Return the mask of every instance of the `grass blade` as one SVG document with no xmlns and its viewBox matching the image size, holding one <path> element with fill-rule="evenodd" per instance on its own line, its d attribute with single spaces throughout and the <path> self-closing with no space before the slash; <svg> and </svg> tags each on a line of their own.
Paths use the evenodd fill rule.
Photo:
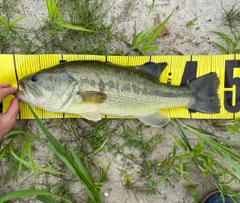
<svg viewBox="0 0 240 203">
<path fill-rule="evenodd" d="M 227 154 L 237 159 L 240 159 L 240 155 L 238 155 L 238 154 L 234 152 L 230 149 L 229 148 L 217 143 L 217 142 L 214 141 L 208 138 L 198 131 L 194 127 L 185 125 L 186 128 L 193 132 L 197 135 L 203 140 L 207 143 L 212 147 L 215 149 L 216 149 L 220 152 L 226 153 Z"/>
<path fill-rule="evenodd" d="M 25 165 L 29 167 L 34 167 L 33 168 L 33 170 L 35 169 L 51 173 L 56 174 L 66 175 L 63 173 L 59 172 L 44 168 L 42 168 L 38 166 L 34 165 L 32 166 L 32 164 L 28 162 L 23 159 L 22 159 L 15 154 L 12 150 L 11 148 L 10 151 L 13 157 L 20 162 Z"/>
<path fill-rule="evenodd" d="M 201 134 L 207 134 L 205 135 L 216 136 L 214 134 L 208 131 L 202 129 L 196 128 L 192 126 L 186 125 L 189 129 L 190 128 L 195 131 Z"/>
<path fill-rule="evenodd" d="M 182 142 L 183 141 L 176 136 L 177 135 L 172 134 L 172 136 L 174 139 L 182 149 L 184 149 L 185 152 L 187 149 L 186 145 Z"/>
<path fill-rule="evenodd" d="M 134 49 L 138 47 L 143 43 L 144 43 L 144 41 L 147 36 L 148 35 L 154 30 L 156 29 L 158 25 L 156 25 L 144 31 L 142 31 L 138 34 L 136 36 L 134 41 L 134 45 L 133 45 L 132 49 Z"/>
<path fill-rule="evenodd" d="M 160 179 L 152 184 L 150 187 L 152 189 L 166 180 L 170 174 L 170 170 L 167 170 L 166 174 Z"/>
<path fill-rule="evenodd" d="M 5 148 L 1 149 L 0 154 L 0 161 L 4 156 L 6 151 L 9 150 L 9 149 L 11 145 L 11 143 L 9 143 L 5 146 L 3 147 Z"/>
<path fill-rule="evenodd" d="M 49 142 L 53 145 L 54 149 L 58 151 L 59 152 L 64 154 L 65 152 L 64 148 L 62 147 L 56 139 L 57 138 L 53 137 L 49 131 L 44 125 L 41 121 L 37 116 L 35 112 L 34 112 L 30 106 L 29 105 L 30 110 L 34 116 L 38 124 L 47 138 L 48 138 Z"/>
<path fill-rule="evenodd" d="M 8 21 L 1 17 L 0 18 L 0 22 L 1 22 L 7 26 L 9 29 L 11 26 Z"/>
<path fill-rule="evenodd" d="M 62 22 L 64 22 L 64 20 L 56 4 L 56 0 L 46 0 L 47 10 L 48 8 L 48 14 L 51 22 L 52 21 L 53 23 L 55 15 L 57 14 L 57 15 Z"/>
<path fill-rule="evenodd" d="M 105 146 L 109 139 L 109 138 L 108 136 L 104 142 L 103 142 L 101 146 L 92 153 L 89 155 L 87 156 L 90 157 L 98 153 L 103 150 L 104 146 Z"/>
<path fill-rule="evenodd" d="M 176 123 L 172 118 L 172 121 L 176 126 L 179 133 L 182 138 L 182 139 L 187 147 L 190 151 L 194 151 L 193 150 L 185 134 L 184 133 L 177 122 L 178 122 L 180 121 L 178 119 L 174 119 L 177 121 Z"/>
<path fill-rule="evenodd" d="M 61 203 L 50 196 L 43 195 L 39 195 L 35 198 L 38 200 L 44 203 Z"/>
<path fill-rule="evenodd" d="M 61 199 L 65 201 L 64 202 L 70 203 L 72 202 L 68 200 L 54 194 L 48 191 L 44 190 L 20 190 L 22 191 L 17 191 L 11 192 L 7 194 L 2 196 L 1 198 L 0 196 L 0 203 L 3 203 L 9 200 L 15 199 L 20 197 L 29 196 L 45 195 L 49 196 L 53 196 Z"/>
<path fill-rule="evenodd" d="M 110 162 L 107 167 L 104 171 L 104 172 L 101 177 L 99 181 L 100 186 L 98 190 L 99 192 L 100 190 L 102 185 L 105 179 L 109 169 L 111 165 L 111 162 Z"/>
<path fill-rule="evenodd" d="M 142 51 L 147 52 L 157 51 L 158 50 L 158 46 L 151 46 L 147 47 Z"/>
<path fill-rule="evenodd" d="M 48 14 L 50 21 L 53 21 L 54 19 L 54 15 L 52 1 L 48 0 L 46 0 L 47 10 L 48 10 Z"/>
<path fill-rule="evenodd" d="M 147 51 L 147 49 L 157 37 L 161 32 L 172 15 L 175 10 L 174 9 L 171 13 L 157 29 L 145 44 L 142 49 L 143 53 L 146 49 Z"/>
<path fill-rule="evenodd" d="M 226 154 L 219 151 L 220 154 L 221 152 L 221 154 L 228 162 L 231 166 L 231 168 L 232 166 L 239 175 L 240 173 L 240 169 L 239 165 L 238 165 Z"/>
<path fill-rule="evenodd" d="M 64 21 L 55 21 L 53 22 L 60 26 L 68 29 L 81 31 L 94 32 L 94 31 L 87 29 L 86 29 L 81 26 L 77 26 L 63 22 Z"/>
<path fill-rule="evenodd" d="M 235 49 L 236 45 L 235 44 L 232 40 L 233 39 L 229 38 L 226 34 L 216 31 L 213 31 L 214 33 L 219 35 L 219 36 L 230 44 L 233 49 Z"/>
<path fill-rule="evenodd" d="M 197 152 L 201 152 L 204 146 L 204 142 L 201 138 L 195 146 L 194 151 Z"/>
<path fill-rule="evenodd" d="M 71 171 L 78 179 L 83 186 L 85 187 L 87 194 L 90 199 L 91 202 L 102 203 L 101 198 L 97 188 L 94 182 L 88 174 L 82 164 L 78 164 L 81 162 L 73 150 L 72 148 L 72 151 L 74 156 L 75 162 L 77 159 L 78 163 L 76 165 L 70 156 L 66 153 L 64 149 L 60 144 L 53 136 L 44 125 L 30 106 L 29 105 L 30 110 L 32 113 L 38 124 L 42 130 L 45 134 L 51 144 L 53 145 L 54 149 L 50 147 L 49 149 L 57 156 L 62 160 Z M 42 143 L 46 146 L 44 142 L 40 142 Z"/>
<path fill-rule="evenodd" d="M 155 0 L 152 0 L 152 2 L 150 6 L 148 14 L 150 14 L 150 13 L 152 10 L 154 6 Z"/>
<path fill-rule="evenodd" d="M 210 43 L 216 46 L 222 50 L 224 54 L 229 54 L 228 50 L 224 47 L 218 43 L 214 42 L 212 42 Z"/>
<path fill-rule="evenodd" d="M 30 162 L 30 166 L 32 170 L 33 175 L 35 179 L 36 182 L 37 180 L 37 176 L 35 172 L 35 165 L 33 161 L 32 156 L 31 148 L 30 141 L 27 143 L 28 155 Z"/>
<path fill-rule="evenodd" d="M 235 50 L 231 53 L 236 54 L 240 53 L 240 49 L 237 49 Z"/>
<path fill-rule="evenodd" d="M 74 160 L 77 164 L 79 168 L 82 172 L 88 179 L 92 181 L 90 177 L 89 176 L 89 175 L 85 169 L 85 168 L 81 162 L 79 158 L 73 149 L 71 145 L 68 145 L 69 148 L 73 156 Z"/>
<path fill-rule="evenodd" d="M 27 153 L 27 147 L 24 147 L 21 153 L 20 158 L 23 159 L 24 159 Z M 19 161 L 18 169 L 18 173 L 17 177 L 20 177 L 20 174 L 22 170 L 23 162 Z M 30 142 L 29 138 L 28 140 L 27 138 L 27 143 Z"/>
<path fill-rule="evenodd" d="M 23 16 L 15 20 L 11 23 L 11 27 L 15 26 L 18 22 L 25 18 L 25 16 Z"/>
<path fill-rule="evenodd" d="M 183 127 L 184 127 L 189 130 L 193 132 L 201 139 L 211 147 L 215 150 L 223 157 L 224 157 L 229 164 L 230 166 L 234 168 L 236 172 L 240 174 L 240 166 L 237 165 L 231 158 L 231 157 L 235 159 L 240 160 L 240 155 L 236 153 L 232 150 L 231 149 L 220 144 L 210 139 L 205 136 L 201 129 L 197 129 L 191 126 L 186 125 L 183 123 L 179 121 Z"/>
</svg>

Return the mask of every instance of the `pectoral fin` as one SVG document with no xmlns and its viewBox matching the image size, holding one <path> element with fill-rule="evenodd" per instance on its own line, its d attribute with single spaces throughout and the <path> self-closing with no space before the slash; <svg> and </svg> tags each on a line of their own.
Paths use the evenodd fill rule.
<svg viewBox="0 0 240 203">
<path fill-rule="evenodd" d="M 81 116 L 89 120 L 96 121 L 98 121 L 102 119 L 101 116 L 101 114 L 97 113 L 81 113 Z"/>
<path fill-rule="evenodd" d="M 82 102 L 88 104 L 97 104 L 104 103 L 106 101 L 107 97 L 107 95 L 103 93 L 99 92 L 91 91 L 87 91 L 89 92 L 82 92 L 78 93 L 82 98 Z"/>
<path fill-rule="evenodd" d="M 157 112 L 147 115 L 141 116 L 136 116 L 137 118 L 145 124 L 153 127 L 161 127 L 167 124 L 170 120 L 170 118 L 162 112 L 161 111 L 157 111 Z"/>
</svg>

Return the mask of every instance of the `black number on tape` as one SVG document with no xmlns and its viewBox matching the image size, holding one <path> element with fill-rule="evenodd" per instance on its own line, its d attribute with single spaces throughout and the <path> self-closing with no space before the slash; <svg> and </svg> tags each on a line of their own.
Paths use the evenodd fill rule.
<svg viewBox="0 0 240 203">
<path fill-rule="evenodd" d="M 240 77 L 234 77 L 234 69 L 236 68 L 240 68 L 240 60 L 227 60 L 225 64 L 225 80 L 224 87 L 227 88 L 232 88 L 235 84 L 236 90 L 236 102 L 234 106 L 232 103 L 232 101 L 233 91 L 229 90 L 224 91 L 224 106 L 226 110 L 230 112 L 235 113 L 240 111 Z"/>
<path fill-rule="evenodd" d="M 196 79 L 197 65 L 197 61 L 187 61 L 185 66 L 184 68 L 183 77 L 182 75 L 181 85 L 184 85 L 193 80 Z"/>
<path fill-rule="evenodd" d="M 196 79 L 197 65 L 197 61 L 187 61 L 185 66 L 184 68 L 183 77 L 182 75 L 181 85 L 183 85 L 187 84 L 187 83 L 192 81 L 192 80 Z M 190 114 L 191 113 L 196 113 L 196 111 L 192 110 L 188 110 Z"/>
</svg>

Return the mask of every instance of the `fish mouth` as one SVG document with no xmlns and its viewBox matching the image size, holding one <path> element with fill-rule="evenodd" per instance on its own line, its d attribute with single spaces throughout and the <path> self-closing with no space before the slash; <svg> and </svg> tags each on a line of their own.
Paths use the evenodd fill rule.
<svg viewBox="0 0 240 203">
<path fill-rule="evenodd" d="M 26 88 L 26 84 L 25 86 L 20 80 L 19 85 L 22 90 L 19 90 L 13 95 L 23 101 L 28 102 L 29 102 L 31 97 L 34 97 L 32 93 L 32 89 L 34 91 L 31 87 L 28 86 L 28 88 Z M 25 90 L 27 89 L 30 91 Z M 28 91 L 28 95 L 27 93 Z"/>
<path fill-rule="evenodd" d="M 14 95 L 14 96 L 23 101 L 27 102 L 28 101 L 28 97 L 26 95 L 24 91 L 19 91 L 21 90 L 17 91 Z"/>
<path fill-rule="evenodd" d="M 22 101 L 23 101 L 33 106 L 38 106 L 36 107 L 42 108 L 47 110 L 49 106 L 49 103 L 45 103 L 45 102 L 41 100 L 41 92 L 36 88 L 30 86 L 32 85 L 29 85 L 20 81 L 19 82 L 19 90 L 13 95 L 16 97 Z M 57 104 L 53 104 L 54 106 Z"/>
</svg>

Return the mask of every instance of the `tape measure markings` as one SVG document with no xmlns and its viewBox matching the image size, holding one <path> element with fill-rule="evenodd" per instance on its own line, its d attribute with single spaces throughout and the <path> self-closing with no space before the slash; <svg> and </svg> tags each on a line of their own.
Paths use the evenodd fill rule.
<svg viewBox="0 0 240 203">
<path fill-rule="evenodd" d="M 27 75 L 42 69 L 47 68 L 59 63 L 61 60 L 65 60 L 69 61 L 74 60 L 94 60 L 107 61 L 122 65 L 139 65 L 149 61 L 158 62 L 167 62 L 168 64 L 160 78 L 160 82 L 176 85 L 182 84 L 187 81 L 194 79 L 194 75 L 198 77 L 209 72 L 216 72 L 220 79 L 219 95 L 221 103 L 221 112 L 218 114 L 211 114 L 191 113 L 185 108 L 175 108 L 162 110 L 171 117 L 196 118 L 232 118 L 240 116 L 240 54 L 233 55 L 193 56 L 109 56 L 87 55 L 75 55 L 57 54 L 35 55 L 1 54 L 0 58 L 2 65 L 4 68 L 0 76 L 1 83 L 6 82 L 10 82 L 12 86 L 18 86 L 17 81 L 26 75 Z M 70 114 L 54 113 L 33 107 L 40 118 L 60 118 L 64 117 L 71 118 L 81 117 L 79 116 Z M 33 117 L 26 104 L 22 102 L 21 103 L 19 118 L 33 118 Z M 13 96 L 3 99 L 3 113 L 6 111 Z M 113 116 L 106 116 L 109 118 L 116 118 Z"/>
<path fill-rule="evenodd" d="M 18 78 L 19 80 L 25 76 L 32 73 L 37 71 L 40 70 L 39 63 L 39 55 L 24 55 L 16 54 L 15 57 L 16 71 L 17 69 Z M 27 104 L 25 102 L 21 102 L 20 104 L 20 108 L 21 118 L 33 119 L 34 118 L 29 109 Z M 33 107 L 33 109 L 40 117 L 41 115 L 42 117 L 41 110 L 36 107 Z"/>
<path fill-rule="evenodd" d="M 14 66 L 14 70 L 16 79 L 16 81 L 20 80 L 18 78 L 18 76 L 16 64 L 15 54 L 12 55 L 12 57 Z M 17 119 L 21 119 L 21 111 L 19 111 Z M 18 81 L 17 83 L 17 87 L 19 90 L 19 86 Z"/>
</svg>

